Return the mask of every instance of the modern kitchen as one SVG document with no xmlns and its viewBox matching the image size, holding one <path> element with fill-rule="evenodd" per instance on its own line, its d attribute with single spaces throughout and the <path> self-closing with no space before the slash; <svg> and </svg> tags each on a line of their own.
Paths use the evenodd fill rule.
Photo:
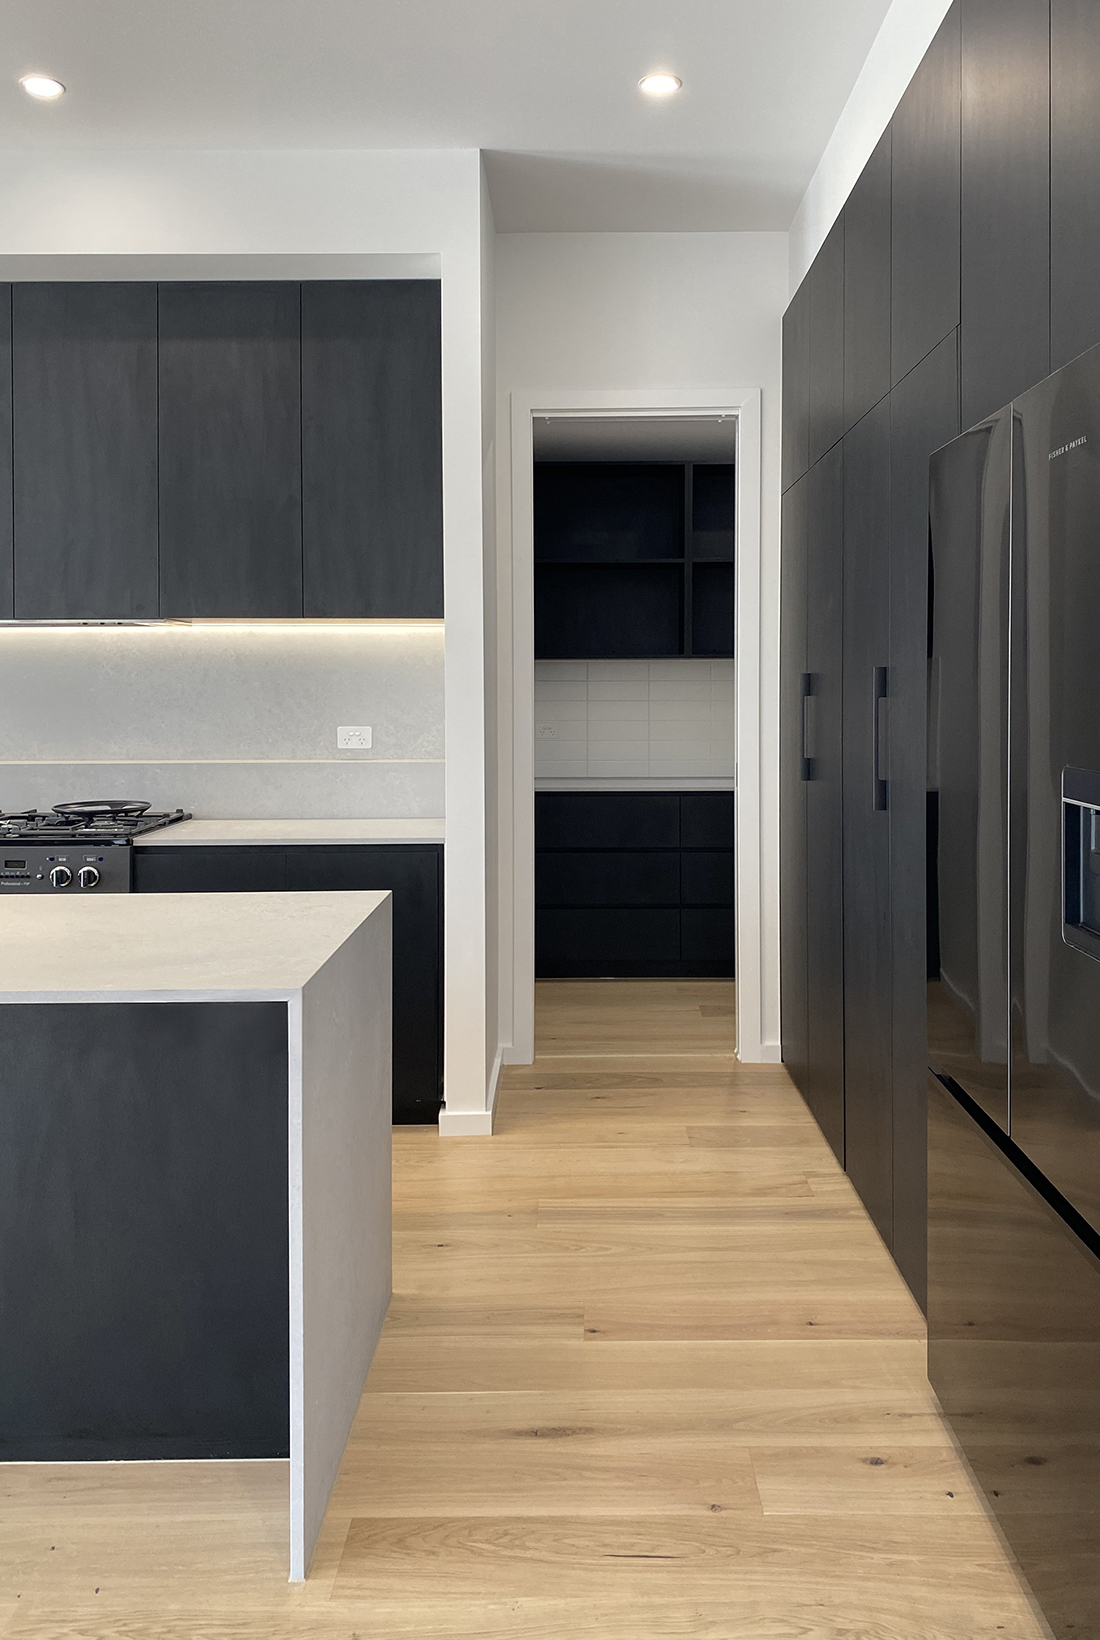
<svg viewBox="0 0 1100 1640">
<path fill-rule="evenodd" d="M 11 1640 L 573 1640 L 1075 1640 L 1100 1634 L 1100 1119 L 1100 717 L 1094 703 L 1100 395 L 1100 11 L 1091 0 L 890 0 L 531 8 L 197 0 L 15 0 L 0 93 L 0 1294 L 0 1635 Z"/>
</svg>

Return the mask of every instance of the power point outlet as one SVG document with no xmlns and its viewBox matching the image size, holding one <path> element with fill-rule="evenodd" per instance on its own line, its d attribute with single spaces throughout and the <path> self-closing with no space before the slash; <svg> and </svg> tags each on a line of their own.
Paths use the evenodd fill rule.
<svg viewBox="0 0 1100 1640">
<path fill-rule="evenodd" d="M 372 746 L 372 728 L 368 726 L 345 726 L 337 727 L 337 748 L 341 750 L 370 750 Z"/>
<path fill-rule="evenodd" d="M 538 738 L 556 738 L 556 731 L 554 727 L 550 725 L 541 725 L 538 730 Z"/>
</svg>

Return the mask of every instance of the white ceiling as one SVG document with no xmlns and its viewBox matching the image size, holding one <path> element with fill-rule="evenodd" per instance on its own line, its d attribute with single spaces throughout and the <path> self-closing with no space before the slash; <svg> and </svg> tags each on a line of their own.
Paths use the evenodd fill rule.
<svg viewBox="0 0 1100 1640">
<path fill-rule="evenodd" d="M 223 0 L 5 0 L 0 41 L 0 148 L 485 148 L 497 231 L 787 229 L 891 0 Z M 69 88 L 58 104 L 33 104 L 17 85 L 18 76 L 33 70 L 55 75 Z M 667 67 L 683 78 L 684 90 L 668 102 L 653 103 L 636 90 L 641 74 Z"/>
<path fill-rule="evenodd" d="M 671 418 L 605 416 L 581 417 L 535 416 L 533 427 L 534 458 L 541 461 L 643 461 L 652 460 L 733 463 L 736 449 L 736 419 L 732 417 L 687 416 Z"/>
</svg>

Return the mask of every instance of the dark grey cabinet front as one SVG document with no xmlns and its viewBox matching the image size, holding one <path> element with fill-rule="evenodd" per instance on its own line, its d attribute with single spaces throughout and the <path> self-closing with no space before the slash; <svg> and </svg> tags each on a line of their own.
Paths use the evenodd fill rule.
<svg viewBox="0 0 1100 1640">
<path fill-rule="evenodd" d="M 300 372 L 300 286 L 291 283 L 165 284 L 160 287 L 159 410 L 161 615 L 169 617 L 290 617 L 302 615 Z"/>
<path fill-rule="evenodd" d="M 84 619 L 155 618 L 158 612 L 157 434 L 157 287 L 146 283 L 18 283 L 12 297 L 12 435 L 15 616 L 21 619 Z"/>
<path fill-rule="evenodd" d="M 302 285 L 302 453 L 304 614 L 317 617 L 440 617 L 443 613 L 440 284 L 436 281 L 324 282 Z"/>
<path fill-rule="evenodd" d="M 1095 0 L 1051 0 L 1051 370 L 1057 369 L 1100 340 L 1100 284 L 1095 273 L 1100 261 L 1100 31 Z"/>
<path fill-rule="evenodd" d="M 813 464 L 840 439 L 844 430 L 844 220 L 843 214 L 831 229 L 808 275 L 809 293 L 809 462 Z"/>
<path fill-rule="evenodd" d="M 887 394 L 890 388 L 891 352 L 891 131 L 887 128 L 850 195 L 844 211 L 844 427 L 846 431 Z"/>
<path fill-rule="evenodd" d="M 1050 292 L 1050 161 L 1049 0 L 962 0 L 962 424 L 970 427 L 1046 376 L 1049 370 Z"/>
<path fill-rule="evenodd" d="M 810 339 L 809 280 L 805 279 L 793 297 L 783 319 L 782 336 L 782 486 L 785 491 L 804 474 L 809 464 L 809 345 Z"/>
</svg>

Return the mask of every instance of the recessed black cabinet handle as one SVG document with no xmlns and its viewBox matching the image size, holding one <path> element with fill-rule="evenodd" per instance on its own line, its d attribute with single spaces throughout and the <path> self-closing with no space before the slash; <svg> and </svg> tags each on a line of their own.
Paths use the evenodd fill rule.
<svg viewBox="0 0 1100 1640">
<path fill-rule="evenodd" d="M 815 755 L 816 701 L 813 692 L 813 673 L 804 673 L 801 680 L 801 779 L 806 782 L 813 778 L 812 764 Z"/>
<path fill-rule="evenodd" d="M 888 675 L 886 667 L 874 667 L 873 672 L 873 810 L 886 811 L 888 804 L 889 752 L 889 706 L 887 694 Z"/>
</svg>

